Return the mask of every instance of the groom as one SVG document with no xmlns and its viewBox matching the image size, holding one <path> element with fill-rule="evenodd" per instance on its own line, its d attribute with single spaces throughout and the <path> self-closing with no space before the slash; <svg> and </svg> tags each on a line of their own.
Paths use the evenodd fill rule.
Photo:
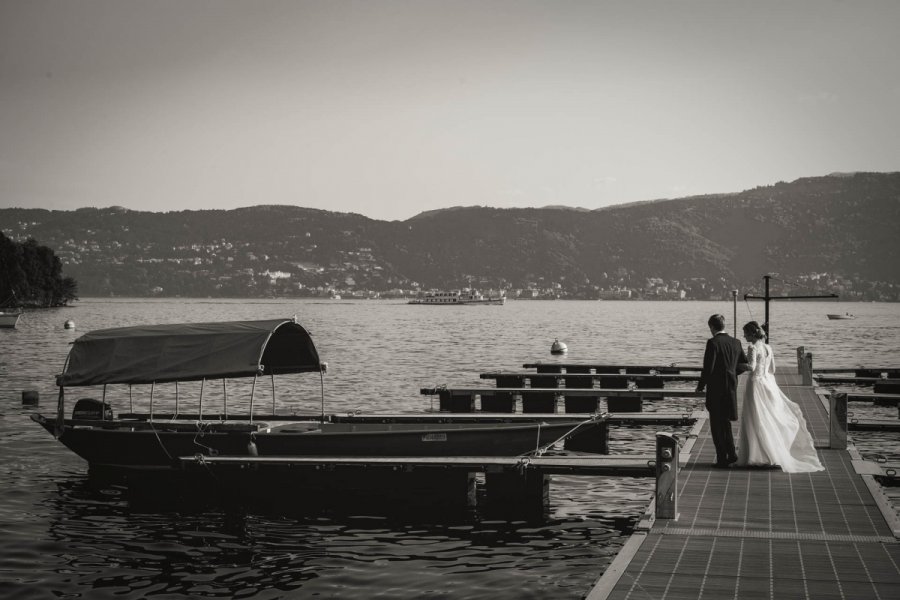
<svg viewBox="0 0 900 600">
<path fill-rule="evenodd" d="M 722 315 L 716 314 L 709 317 L 708 324 L 712 337 L 707 341 L 701 374 L 697 387 L 698 392 L 706 390 L 705 405 L 709 415 L 709 425 L 716 451 L 716 461 L 713 466 L 717 468 L 727 468 L 737 460 L 731 425 L 731 421 L 737 421 L 737 374 L 749 370 L 748 360 L 739 341 L 725 333 L 725 320 Z"/>
</svg>

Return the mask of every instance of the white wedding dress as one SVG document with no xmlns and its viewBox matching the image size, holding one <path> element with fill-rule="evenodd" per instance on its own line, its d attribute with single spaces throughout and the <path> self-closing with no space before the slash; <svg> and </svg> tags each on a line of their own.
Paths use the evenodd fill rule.
<svg viewBox="0 0 900 600">
<path fill-rule="evenodd" d="M 819 471 L 823 469 L 816 453 L 813 440 L 808 430 L 800 407 L 789 399 L 780 389 L 774 377 L 775 365 L 771 347 L 762 341 L 757 341 L 748 348 L 747 355 L 750 365 L 739 425 L 740 434 L 737 466 L 780 466 L 782 471 L 790 473 Z"/>
</svg>

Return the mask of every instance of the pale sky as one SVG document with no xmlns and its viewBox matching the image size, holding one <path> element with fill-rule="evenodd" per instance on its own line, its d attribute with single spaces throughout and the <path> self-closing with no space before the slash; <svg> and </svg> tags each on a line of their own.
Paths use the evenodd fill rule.
<svg viewBox="0 0 900 600">
<path fill-rule="evenodd" d="M 0 0 L 0 206 L 58 209 L 114 206 L 157 211 L 287 204 L 360 214 L 379 219 L 406 219 L 422 211 L 460 205 L 515 207 L 562 205 L 594 208 L 626 202 L 741 190 L 836 171 L 900 171 L 900 0 L 626 0 L 620 1 L 430 0 Z"/>
</svg>

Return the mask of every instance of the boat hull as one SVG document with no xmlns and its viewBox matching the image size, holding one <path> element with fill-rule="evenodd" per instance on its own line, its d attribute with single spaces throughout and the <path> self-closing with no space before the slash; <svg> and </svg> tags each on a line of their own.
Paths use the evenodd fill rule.
<svg viewBox="0 0 900 600">
<path fill-rule="evenodd" d="M 592 421 L 581 425 L 575 420 L 558 423 L 492 424 L 361 424 L 300 422 L 268 427 L 264 424 L 230 424 L 227 428 L 217 429 L 214 423 L 191 423 L 100 421 L 88 425 L 66 420 L 58 440 L 94 468 L 150 470 L 178 469 L 180 457 L 203 456 L 355 457 L 422 456 L 518 456 L 563 439 L 577 427 L 577 437 L 596 434 L 602 422 Z M 34 414 L 33 419 L 55 436 L 56 421 Z"/>
<path fill-rule="evenodd" d="M 0 328 L 15 328 L 18 320 L 22 313 L 18 312 L 14 313 L 0 312 Z"/>
<path fill-rule="evenodd" d="M 828 319 L 833 320 L 848 320 L 855 319 L 855 316 L 851 315 L 831 314 L 827 314 Z"/>
</svg>

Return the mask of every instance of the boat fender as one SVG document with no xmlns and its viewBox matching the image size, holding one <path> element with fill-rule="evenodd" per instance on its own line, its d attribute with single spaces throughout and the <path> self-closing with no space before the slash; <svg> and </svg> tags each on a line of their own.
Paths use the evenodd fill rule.
<svg viewBox="0 0 900 600">
<path fill-rule="evenodd" d="M 251 434 L 247 446 L 248 455 L 254 457 L 259 456 L 257 447 L 255 443 L 255 435 Z"/>
</svg>

